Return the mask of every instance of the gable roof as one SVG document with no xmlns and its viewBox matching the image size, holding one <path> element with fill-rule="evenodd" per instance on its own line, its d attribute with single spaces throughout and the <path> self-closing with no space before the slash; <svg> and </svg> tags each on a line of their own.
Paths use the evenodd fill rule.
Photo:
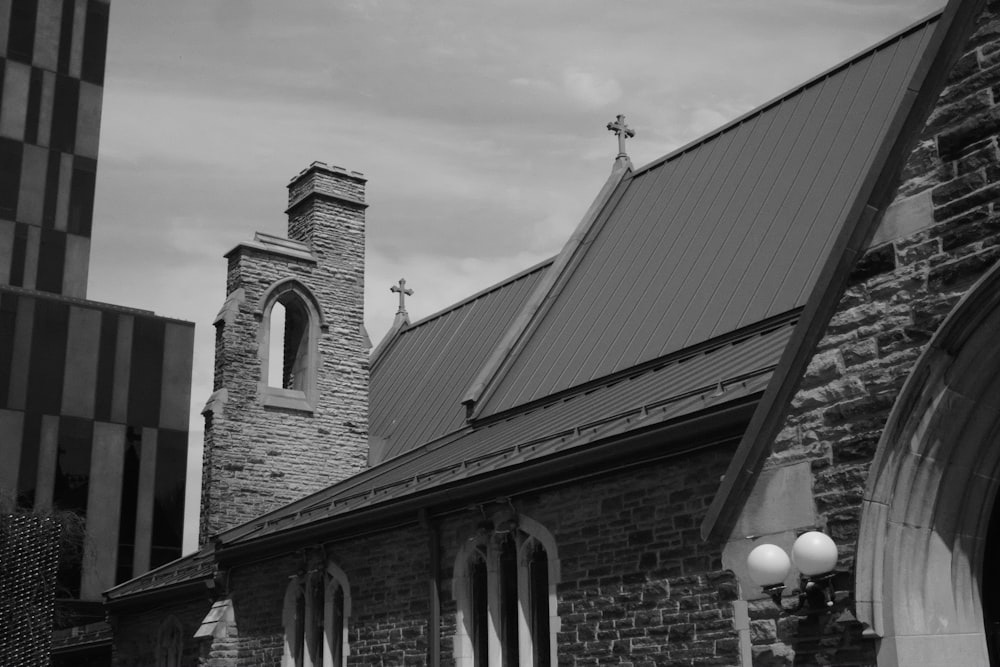
<svg viewBox="0 0 1000 667">
<path fill-rule="evenodd" d="M 555 397 L 499 420 L 472 426 L 419 446 L 323 490 L 216 536 L 216 550 L 290 531 L 368 509 L 402 502 L 409 498 L 478 481 L 509 470 L 518 470 L 544 459 L 578 453 L 628 433 L 668 424 L 677 424 L 694 415 L 756 400 L 760 396 L 791 334 L 796 319 L 792 315 L 776 319 L 617 376 L 612 376 L 584 389 Z M 683 438 L 658 440 L 660 455 L 667 455 L 679 447 L 695 445 Z M 548 469 L 560 475 L 562 469 Z"/>
<path fill-rule="evenodd" d="M 626 176 L 579 247 L 566 272 L 553 286 L 509 355 L 496 365 L 477 400 L 476 416 L 495 414 L 648 361 L 804 305 L 884 141 L 933 32 L 938 16 L 932 16 L 707 136 Z"/>
<path fill-rule="evenodd" d="M 460 404 L 461 393 L 471 381 L 471 376 L 484 362 L 551 264 L 549 259 L 476 294 L 449 308 L 390 334 L 391 338 L 379 346 L 379 353 L 372 363 L 369 395 L 370 435 L 379 451 L 370 456 L 370 462 L 375 464 L 464 427 L 466 409 Z"/>
<path fill-rule="evenodd" d="M 774 375 L 774 380 L 767 389 L 751 420 L 701 526 L 702 537 L 709 539 L 720 538 L 731 528 L 762 467 L 812 355 L 846 288 L 850 272 L 867 247 L 896 192 L 904 164 L 925 123 L 984 7 L 986 0 L 950 0 L 944 11 L 909 29 L 937 23 L 915 63 L 907 87 L 906 96 L 887 121 L 889 129 L 874 154 L 872 162 L 851 205 L 851 210 L 830 254 L 824 258 L 819 277 L 806 302 L 801 319 Z"/>
</svg>

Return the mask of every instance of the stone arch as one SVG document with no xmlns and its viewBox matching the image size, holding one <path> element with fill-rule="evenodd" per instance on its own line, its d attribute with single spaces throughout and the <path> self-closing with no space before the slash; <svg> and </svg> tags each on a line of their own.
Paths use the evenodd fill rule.
<svg viewBox="0 0 1000 667">
<path fill-rule="evenodd" d="M 915 365 L 890 414 L 870 470 L 862 510 L 856 565 L 856 599 L 859 620 L 868 626 L 867 633 L 879 638 L 878 665 L 962 664 L 971 667 L 988 665 L 980 589 L 985 541 L 1000 479 L 1000 345 L 996 342 L 1000 331 L 1000 264 L 983 276 L 953 309 Z"/>
<path fill-rule="evenodd" d="M 256 314 L 260 323 L 258 331 L 258 357 L 260 364 L 260 391 L 264 405 L 292 409 L 311 410 L 316 398 L 316 384 L 319 367 L 319 340 L 321 333 L 328 330 L 321 306 L 312 291 L 295 278 L 286 278 L 273 283 L 258 300 Z M 296 339 L 289 350 L 289 341 L 285 341 L 286 346 L 283 367 L 294 367 L 295 383 L 288 383 L 284 377 L 278 380 L 269 377 L 269 365 L 271 326 L 271 316 L 276 304 L 282 304 L 289 316 L 294 316 L 298 326 L 286 327 L 285 334 L 294 330 Z"/>
</svg>

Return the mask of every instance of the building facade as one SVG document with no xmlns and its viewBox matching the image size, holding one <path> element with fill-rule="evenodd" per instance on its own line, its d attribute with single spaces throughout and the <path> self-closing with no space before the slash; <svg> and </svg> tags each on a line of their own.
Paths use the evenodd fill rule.
<svg viewBox="0 0 1000 667">
<path fill-rule="evenodd" d="M 1000 548 L 997 514 L 1000 353 L 995 343 L 1000 324 L 1000 142 L 995 92 L 1000 81 L 1000 5 L 954 0 L 943 10 L 683 148 L 638 169 L 620 154 L 605 186 L 561 254 L 423 320 L 396 327 L 372 357 L 369 395 L 370 468 L 213 536 L 200 551 L 107 592 L 108 608 L 116 624 L 114 664 L 270 665 L 420 664 L 443 665 L 977 665 L 997 664 L 995 578 L 989 565 Z M 749 573 L 748 553 L 765 543 L 788 550 L 800 535 L 816 530 L 832 537 L 839 549 L 832 569 L 811 572 L 802 559 L 765 590 Z"/>
<path fill-rule="evenodd" d="M 156 316 L 151 312 L 86 300 L 109 12 L 107 0 L 18 0 L 0 4 L 0 459 L 0 512 L 68 512 L 83 519 L 84 530 L 75 556 L 61 562 L 56 593 L 59 625 L 76 625 L 105 619 L 100 603 L 103 590 L 180 556 L 194 324 Z M 101 631 L 104 656 L 107 661 L 107 634 Z"/>
</svg>

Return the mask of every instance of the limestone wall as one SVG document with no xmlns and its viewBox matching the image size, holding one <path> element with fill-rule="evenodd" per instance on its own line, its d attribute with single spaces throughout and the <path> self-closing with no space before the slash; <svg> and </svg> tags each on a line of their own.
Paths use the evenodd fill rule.
<svg viewBox="0 0 1000 667">
<path fill-rule="evenodd" d="M 904 169 L 897 198 L 888 211 L 867 254 L 858 265 L 802 381 L 780 433 L 728 549 L 734 553 L 726 564 L 738 570 L 745 548 L 736 546 L 750 535 L 783 544 L 806 528 L 821 527 L 839 543 L 842 568 L 850 572 L 857 546 L 860 511 L 870 465 L 889 414 L 918 357 L 955 304 L 1000 257 L 1000 153 L 997 146 L 1000 115 L 1000 19 L 994 2 L 980 21 Z M 754 665 L 817 664 L 874 664 L 875 642 L 860 639 L 861 628 L 836 628 L 828 624 L 782 616 L 745 578 L 742 595 L 750 600 Z M 768 487 L 787 489 L 781 495 Z"/>
<path fill-rule="evenodd" d="M 299 242 L 286 247 L 273 243 L 249 243 L 238 246 L 229 256 L 226 304 L 217 322 L 215 391 L 206 409 L 205 454 L 203 470 L 202 539 L 325 487 L 363 469 L 367 460 L 368 357 L 363 332 L 364 224 L 363 179 L 359 175 L 316 163 L 293 180 L 289 231 Z M 267 290 L 290 278 L 316 301 L 322 326 L 317 322 L 315 384 L 306 404 L 266 404 L 262 383 L 261 336 Z M 344 180 L 350 196 L 328 196 Z"/>
</svg>

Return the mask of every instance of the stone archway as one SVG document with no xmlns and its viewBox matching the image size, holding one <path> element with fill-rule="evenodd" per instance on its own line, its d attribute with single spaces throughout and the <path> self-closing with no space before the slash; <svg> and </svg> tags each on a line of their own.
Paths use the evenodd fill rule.
<svg viewBox="0 0 1000 667">
<path fill-rule="evenodd" d="M 856 570 L 856 600 L 859 620 L 869 626 L 867 632 L 879 638 L 878 666 L 959 664 L 970 667 L 988 666 L 980 586 L 984 546 L 1000 478 L 1000 266 L 995 266 L 962 299 L 942 325 L 915 366 L 890 415 L 871 468 L 862 511 Z"/>
</svg>

